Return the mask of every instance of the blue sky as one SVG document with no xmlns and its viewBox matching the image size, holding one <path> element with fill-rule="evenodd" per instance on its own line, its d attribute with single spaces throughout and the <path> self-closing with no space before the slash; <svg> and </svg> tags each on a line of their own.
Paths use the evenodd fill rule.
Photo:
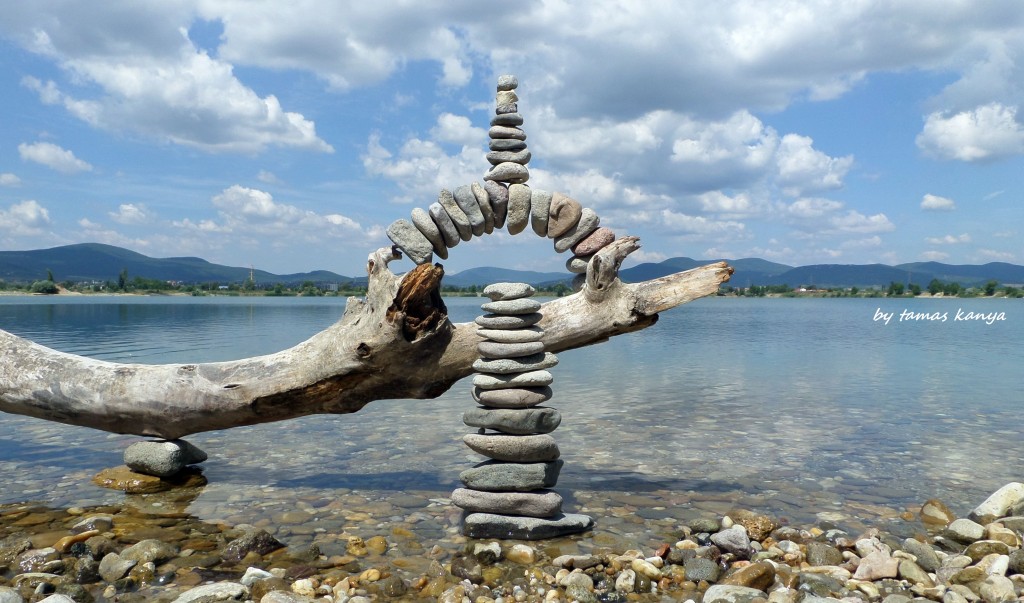
<svg viewBox="0 0 1024 603">
<path fill-rule="evenodd" d="M 474 1 L 349 3 L 317 0 L 290 3 L 229 0 L 87 3 L 43 0 L 5 8 L 0 23 L 0 250 L 36 249 L 86 241 L 119 245 L 154 257 L 199 256 L 214 262 L 286 273 L 322 269 L 359 276 L 369 253 L 387 244 L 387 224 L 435 201 L 440 190 L 482 180 L 497 75 L 515 73 L 531 152 L 531 187 L 566 193 L 597 212 L 618 235 L 639 235 L 643 246 L 630 263 L 686 256 L 700 259 L 759 257 L 786 264 L 1024 261 L 1024 13 L 1016 1 L 790 2 L 557 2 L 483 3 Z M 528 231 L 513 237 L 502 231 L 459 245 L 444 264 L 449 272 L 485 265 L 548 271 L 562 270 L 566 257 Z"/>
</svg>

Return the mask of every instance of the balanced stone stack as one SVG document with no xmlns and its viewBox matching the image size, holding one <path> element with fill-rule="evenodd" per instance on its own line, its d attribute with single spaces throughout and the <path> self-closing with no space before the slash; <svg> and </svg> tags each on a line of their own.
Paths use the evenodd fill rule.
<svg viewBox="0 0 1024 603">
<path fill-rule="evenodd" d="M 464 510 L 463 533 L 474 538 L 514 538 L 531 540 L 555 537 L 585 531 L 592 526 L 593 520 L 586 515 L 561 513 L 562 497 L 550 489 L 555 486 L 562 464 L 559 447 L 550 433 L 558 427 L 562 418 L 557 410 L 539 405 L 551 398 L 553 375 L 547 370 L 557 364 L 556 355 L 544 351 L 543 331 L 539 326 L 541 304 L 531 298 L 535 290 L 530 285 L 518 283 L 500 283 L 486 287 L 483 294 L 492 300 L 481 307 L 487 314 L 477 318 L 478 332 L 484 339 L 477 347 L 481 357 L 474 363 L 473 398 L 482 405 L 465 412 L 464 423 L 480 430 L 463 438 L 467 446 L 489 460 L 463 472 L 459 477 L 465 486 L 452 493 L 452 502 Z"/>
</svg>

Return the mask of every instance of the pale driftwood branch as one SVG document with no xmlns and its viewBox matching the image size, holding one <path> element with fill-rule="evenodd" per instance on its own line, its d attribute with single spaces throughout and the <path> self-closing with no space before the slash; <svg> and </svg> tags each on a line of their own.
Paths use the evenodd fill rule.
<svg viewBox="0 0 1024 603">
<path fill-rule="evenodd" d="M 341 321 L 302 343 L 278 353 L 234 361 L 200 364 L 141 365 L 113 363 L 62 353 L 0 330 L 0 411 L 115 432 L 172 439 L 194 433 L 324 413 L 351 413 L 376 399 L 435 398 L 471 372 L 480 340 L 473 323 L 451 324 L 438 289 L 443 270 L 440 266 L 422 265 L 399 278 L 386 265 L 399 255 L 392 247 L 372 253 L 367 264 L 370 283 L 365 300 L 350 299 Z M 601 273 L 602 295 L 588 297 L 586 291 L 545 303 L 542 310 L 547 350 L 557 352 L 592 344 L 653 325 L 659 312 L 716 292 L 733 270 L 722 262 L 646 282 L 626 285 L 609 273 Z M 616 271 L 621 258 L 613 262 Z"/>
</svg>

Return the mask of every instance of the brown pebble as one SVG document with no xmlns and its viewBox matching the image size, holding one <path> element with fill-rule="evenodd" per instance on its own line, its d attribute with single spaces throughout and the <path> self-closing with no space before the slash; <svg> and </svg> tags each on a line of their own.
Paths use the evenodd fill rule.
<svg viewBox="0 0 1024 603">
<path fill-rule="evenodd" d="M 582 214 L 582 206 L 578 201 L 560 192 L 554 192 L 549 207 L 549 218 L 547 228 L 547 236 L 553 239 L 564 234 L 577 224 Z"/>
<path fill-rule="evenodd" d="M 63 553 L 73 544 L 87 540 L 93 536 L 100 534 L 99 530 L 91 530 L 78 534 L 64 537 L 53 544 L 53 548 L 57 550 L 59 553 Z"/>
<path fill-rule="evenodd" d="M 575 245 L 572 249 L 573 253 L 577 256 L 589 256 L 597 252 L 613 242 L 615 238 L 614 232 L 604 226 L 599 228 Z"/>
</svg>

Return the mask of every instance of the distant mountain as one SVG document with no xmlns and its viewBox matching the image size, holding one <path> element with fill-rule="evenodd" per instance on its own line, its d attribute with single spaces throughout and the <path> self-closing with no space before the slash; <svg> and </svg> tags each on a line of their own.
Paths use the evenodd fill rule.
<svg viewBox="0 0 1024 603">
<path fill-rule="evenodd" d="M 551 282 L 571 281 L 574 276 L 567 272 L 546 272 L 524 271 L 492 267 L 474 268 L 452 274 L 445 274 L 442 284 L 459 287 L 482 286 L 498 282 L 523 282 L 535 285 Z"/>
<path fill-rule="evenodd" d="M 744 258 L 736 260 L 721 259 L 711 260 L 697 260 L 685 257 L 669 258 L 661 263 L 645 263 L 620 271 L 620 278 L 625 282 L 640 282 L 695 268 L 719 261 L 726 261 L 733 267 L 735 271 L 730 282 L 733 286 L 740 287 L 767 284 L 766 281 L 793 268 L 792 266 L 776 263 L 757 258 Z"/>
</svg>

